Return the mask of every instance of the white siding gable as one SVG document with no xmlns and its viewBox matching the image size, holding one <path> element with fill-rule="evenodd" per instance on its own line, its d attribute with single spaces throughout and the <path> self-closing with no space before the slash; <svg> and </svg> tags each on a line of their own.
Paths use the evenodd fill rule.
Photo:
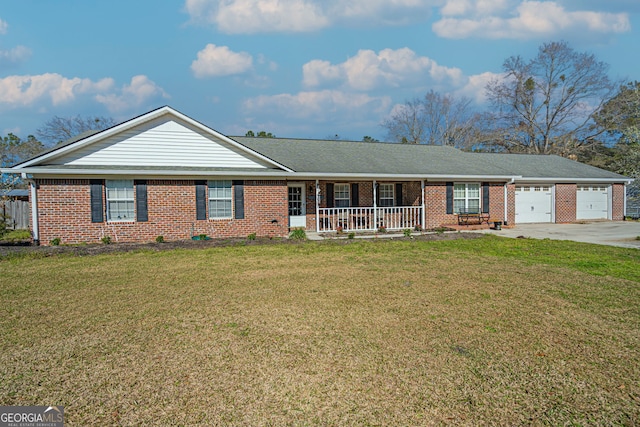
<svg viewBox="0 0 640 427">
<path fill-rule="evenodd" d="M 262 161 L 211 134 L 207 134 L 186 124 L 165 117 L 150 122 L 86 146 L 55 159 L 51 159 L 49 164 L 81 166 L 164 166 L 187 167 L 254 168 L 263 169 L 267 167 Z"/>
</svg>

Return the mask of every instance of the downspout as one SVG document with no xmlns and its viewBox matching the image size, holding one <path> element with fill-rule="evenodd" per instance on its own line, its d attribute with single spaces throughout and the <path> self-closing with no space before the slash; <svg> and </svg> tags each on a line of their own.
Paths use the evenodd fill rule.
<svg viewBox="0 0 640 427">
<path fill-rule="evenodd" d="M 422 230 L 426 230 L 426 208 L 425 187 L 425 181 L 423 178 L 421 181 L 421 187 L 422 207 L 421 224 Z"/>
<path fill-rule="evenodd" d="M 315 201 L 316 221 L 316 233 L 320 233 L 320 224 L 319 207 L 320 189 L 319 184 L 319 180 L 315 180 Z"/>
<path fill-rule="evenodd" d="M 22 177 L 30 186 L 31 215 L 32 217 L 32 234 L 33 242 L 37 247 L 40 244 L 39 231 L 38 210 L 37 195 L 37 187 L 36 182 L 25 173 L 23 173 Z"/>
<path fill-rule="evenodd" d="M 512 178 L 511 181 L 504 184 L 504 225 L 509 225 L 508 222 L 508 185 L 516 183 L 515 182 L 515 178 Z"/>
</svg>

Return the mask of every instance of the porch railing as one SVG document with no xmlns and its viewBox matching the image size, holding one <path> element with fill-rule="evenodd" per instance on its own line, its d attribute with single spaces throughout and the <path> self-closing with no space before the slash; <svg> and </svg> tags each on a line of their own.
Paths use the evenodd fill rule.
<svg viewBox="0 0 640 427">
<path fill-rule="evenodd" d="M 319 209 L 319 232 L 344 231 L 373 231 L 378 230 L 382 227 L 388 230 L 414 229 L 417 226 L 421 226 L 422 210 L 422 206 L 400 206 L 396 207 L 376 207 L 324 208 Z"/>
</svg>

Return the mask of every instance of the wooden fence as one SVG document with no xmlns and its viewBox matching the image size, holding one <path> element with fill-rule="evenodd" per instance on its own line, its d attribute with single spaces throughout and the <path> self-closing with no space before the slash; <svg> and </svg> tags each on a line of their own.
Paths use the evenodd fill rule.
<svg viewBox="0 0 640 427">
<path fill-rule="evenodd" d="M 30 204 L 28 201 L 16 200 L 0 200 L 0 213 L 3 214 L 0 220 L 5 219 L 8 229 L 28 229 L 30 220 Z"/>
</svg>

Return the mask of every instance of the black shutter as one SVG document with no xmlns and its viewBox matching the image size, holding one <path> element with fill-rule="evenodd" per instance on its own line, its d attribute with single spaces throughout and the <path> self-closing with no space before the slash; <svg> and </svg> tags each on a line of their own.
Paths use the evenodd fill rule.
<svg viewBox="0 0 640 427">
<path fill-rule="evenodd" d="M 485 213 L 489 213 L 490 199 L 489 195 L 490 193 L 489 189 L 490 189 L 489 183 L 483 183 L 482 186 L 482 212 Z"/>
<path fill-rule="evenodd" d="M 352 183 L 351 186 L 351 207 L 359 207 L 359 187 L 357 183 Z"/>
<path fill-rule="evenodd" d="M 454 205 L 453 201 L 454 197 L 454 183 L 452 182 L 447 182 L 446 185 L 446 213 L 449 214 L 453 214 L 454 209 Z"/>
<path fill-rule="evenodd" d="M 141 222 L 148 222 L 148 214 L 147 191 L 147 180 L 135 180 L 136 190 L 136 221 Z"/>
<path fill-rule="evenodd" d="M 396 183 L 395 186 L 395 202 L 396 206 L 403 206 L 403 194 L 402 183 Z"/>
<path fill-rule="evenodd" d="M 378 207 L 380 207 L 380 185 L 379 183 L 375 183 L 375 191 L 376 189 L 375 195 L 376 200 L 375 200 L 377 208 Z"/>
<path fill-rule="evenodd" d="M 326 207 L 329 208 L 333 208 L 334 206 L 334 184 L 332 183 L 327 183 L 326 186 Z"/>
<path fill-rule="evenodd" d="M 244 181 L 240 180 L 235 180 L 237 181 L 233 181 L 234 191 L 234 219 L 244 219 Z"/>
<path fill-rule="evenodd" d="M 196 220 L 206 220 L 207 204 L 207 185 L 206 181 L 195 181 L 196 193 Z"/>
<path fill-rule="evenodd" d="M 99 223 L 104 222 L 103 192 L 103 180 L 90 180 L 90 186 L 91 222 L 95 223 Z"/>
</svg>

